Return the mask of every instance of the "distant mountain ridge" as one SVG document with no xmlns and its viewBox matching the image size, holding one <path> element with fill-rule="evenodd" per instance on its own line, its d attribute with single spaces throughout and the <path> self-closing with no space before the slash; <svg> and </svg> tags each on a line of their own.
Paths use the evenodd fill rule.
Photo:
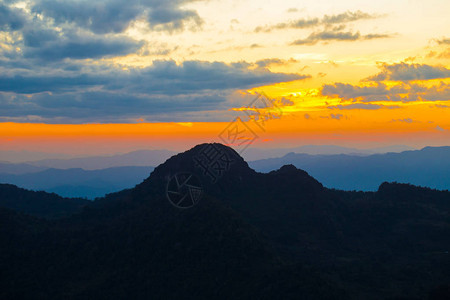
<svg viewBox="0 0 450 300">
<path fill-rule="evenodd" d="M 86 197 L 90 199 L 103 196 L 106 194 L 133 187 L 144 180 L 151 172 L 154 168 L 150 166 L 141 167 L 137 166 L 128 166 L 126 167 L 116 167 L 98 170 L 84 170 L 80 168 L 72 169 L 46 169 L 42 171 L 24 174 L 10 174 L 0 173 L 0 183 L 10 183 L 27 189 L 36 190 L 42 190 L 56 193 L 64 197 Z"/>
<path fill-rule="evenodd" d="M 34 166 L 59 169 L 80 168 L 86 170 L 107 169 L 105 168 L 128 166 L 154 166 L 162 163 L 171 156 L 175 154 L 175 152 L 164 150 L 140 150 L 123 154 L 107 156 L 95 156 L 79 158 L 65 159 L 48 159 L 28 162 L 26 163 Z"/>
<path fill-rule="evenodd" d="M 251 147 L 245 150 L 242 155 L 248 161 L 272 158 L 281 157 L 289 153 L 299 153 L 313 155 L 332 155 L 343 154 L 363 156 L 382 153 L 395 152 L 400 152 L 412 150 L 417 150 L 414 148 L 403 145 L 396 145 L 365 149 L 344 147 L 333 145 L 306 145 L 304 146 L 289 148 L 282 148 L 266 149 Z"/>
<path fill-rule="evenodd" d="M 426 147 L 420 150 L 397 153 L 376 154 L 368 156 L 336 155 L 313 155 L 290 153 L 282 157 L 248 162 L 250 166 L 260 172 L 267 172 L 277 169 L 283 165 L 290 164 L 305 170 L 328 187 L 346 190 L 367 190 L 375 191 L 383 181 L 394 181 L 441 189 L 450 189 L 450 147 Z"/>
</svg>

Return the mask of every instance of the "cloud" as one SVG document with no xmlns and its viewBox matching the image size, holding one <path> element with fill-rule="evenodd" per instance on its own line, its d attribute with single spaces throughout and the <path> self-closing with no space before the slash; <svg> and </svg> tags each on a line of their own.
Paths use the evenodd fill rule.
<svg viewBox="0 0 450 300">
<path fill-rule="evenodd" d="M 443 38 L 439 40 L 436 40 L 438 44 L 450 45 L 450 38 Z"/>
<path fill-rule="evenodd" d="M 276 58 L 267 58 L 269 59 L 264 59 L 256 61 L 255 63 L 258 67 L 262 67 L 263 68 L 272 65 L 281 65 L 291 63 L 297 63 L 298 61 L 292 58 L 288 60 Z"/>
<path fill-rule="evenodd" d="M 436 104 L 435 107 L 440 108 L 450 108 L 450 106 L 441 104 Z"/>
<path fill-rule="evenodd" d="M 446 101 L 450 100 L 450 85 L 442 82 L 440 84 L 429 87 L 417 84 L 411 84 L 403 83 L 392 86 L 388 86 L 383 83 L 377 82 L 369 86 L 361 86 L 341 83 L 327 84 L 323 85 L 321 91 L 321 95 L 356 102 L 361 102 L 365 103 L 370 102 L 388 101 L 395 102 L 430 101 Z"/>
<path fill-rule="evenodd" d="M 108 90 L 122 90 L 127 89 L 131 92 L 147 93 L 176 94 L 188 93 L 207 90 L 243 89 L 268 84 L 309 78 L 309 75 L 274 73 L 266 69 L 258 69 L 254 70 L 248 69 L 246 64 L 226 64 L 221 62 L 187 61 L 179 64 L 171 60 L 156 60 L 151 67 L 131 69 L 126 71 L 119 68 L 111 67 L 103 69 L 93 69 L 89 72 L 80 73 L 76 72 L 71 76 L 59 74 L 30 76 L 18 75 L 11 76 L 5 75 L 0 76 L 0 91 L 8 91 L 18 93 L 56 92 L 76 89 L 83 86 L 101 86 Z"/>
<path fill-rule="evenodd" d="M 38 58 L 42 60 L 50 60 L 54 61 L 68 58 L 75 59 L 85 59 L 90 58 L 95 59 L 110 56 L 120 56 L 135 52 L 141 48 L 144 43 L 127 37 L 121 36 L 107 37 L 100 35 L 93 35 L 91 34 L 81 35 L 74 33 L 69 33 L 62 36 L 55 35 L 52 31 L 38 31 L 28 30 L 24 32 L 24 39 L 25 45 L 29 46 L 24 49 L 23 53 L 25 58 Z"/>
<path fill-rule="evenodd" d="M 284 62 L 284 60 L 276 58 L 273 58 L 269 59 L 265 59 L 256 61 L 255 64 L 259 66 L 257 67 L 266 67 L 273 64 L 283 64 Z"/>
<path fill-rule="evenodd" d="M 415 120 L 414 120 L 410 118 L 403 118 L 405 119 L 400 119 L 392 120 L 392 122 L 401 122 L 411 124 L 411 123 L 415 123 L 420 122 Z"/>
<path fill-rule="evenodd" d="M 310 34 L 307 38 L 303 39 L 298 39 L 291 43 L 291 45 L 314 45 L 319 42 L 340 41 L 352 41 L 373 39 L 384 38 L 388 38 L 392 36 L 385 34 L 374 34 L 362 35 L 358 32 L 355 33 L 347 31 L 340 31 L 340 29 L 333 29 L 331 30 L 326 30 L 319 32 L 314 32 Z"/>
<path fill-rule="evenodd" d="M 376 110 L 385 108 L 392 109 L 396 108 L 400 108 L 400 106 L 388 106 L 379 104 L 361 103 L 352 103 L 354 104 L 342 105 L 328 106 L 327 108 L 331 109 L 348 110 L 359 109 L 372 110 Z"/>
<path fill-rule="evenodd" d="M 85 65 L 79 70 L 70 71 L 70 64 L 66 64 L 69 71 L 54 71 L 48 74 L 44 72 L 31 75 L 27 73 L 11 75 L 5 74 L 0 75 L 0 120 L 29 120 L 29 116 L 39 117 L 35 121 L 44 118 L 46 122 L 87 122 L 98 121 L 111 122 L 133 120 L 144 115 L 151 116 L 156 121 L 162 115 L 173 112 L 196 112 L 212 110 L 217 111 L 225 111 L 232 106 L 228 99 L 234 91 L 274 83 L 301 79 L 308 76 L 295 74 L 274 73 L 262 68 L 252 69 L 245 63 L 227 64 L 220 62 L 188 61 L 178 64 L 173 61 L 158 60 L 151 67 L 123 70 L 117 67 Z"/>
<path fill-rule="evenodd" d="M 344 116 L 341 114 L 330 114 L 330 116 L 332 119 L 341 120 L 341 118 Z"/>
<path fill-rule="evenodd" d="M 325 96 L 336 97 L 347 100 L 351 100 L 361 98 L 363 100 L 369 97 L 380 97 L 379 101 L 380 100 L 389 100 L 385 97 L 388 92 L 388 87 L 381 83 L 371 86 L 357 86 L 349 84 L 339 83 L 333 84 L 326 84 L 322 86 L 321 94 Z"/>
<path fill-rule="evenodd" d="M 267 26 L 260 26 L 256 27 L 254 31 L 258 33 L 259 32 L 270 32 L 273 30 L 285 29 L 290 28 L 301 29 L 315 27 L 319 25 L 320 25 L 320 20 L 317 18 L 313 18 L 311 19 L 299 19 L 295 21 L 293 21 L 289 23 L 279 23 L 275 25 Z"/>
<path fill-rule="evenodd" d="M 160 1 L 154 0 L 131 0 L 127 1 L 115 0 L 94 1 L 80 0 L 71 1 L 53 0 L 37 0 L 32 6 L 33 12 L 41 14 L 49 18 L 53 19 L 56 24 L 72 23 L 78 27 L 86 29 L 98 34 L 113 33 L 121 33 L 127 29 L 130 23 L 138 19 L 143 19 L 147 20 L 151 29 L 172 31 L 184 29 L 187 22 L 192 22 L 197 26 L 201 24 L 202 20 L 195 11 L 180 8 L 189 1 L 171 0 Z"/>
<path fill-rule="evenodd" d="M 355 102 L 359 102 L 358 106 L 363 103 L 385 101 L 399 102 L 424 101 L 446 101 L 450 100 L 450 85 L 442 80 L 439 84 L 432 85 L 410 82 L 416 80 L 429 80 L 450 78 L 450 70 L 442 66 L 434 66 L 423 64 L 408 64 L 403 62 L 396 64 L 380 64 L 381 72 L 365 79 L 359 85 L 355 85 L 342 83 L 326 84 L 322 86 L 321 93 L 324 96 Z M 383 83 L 385 80 L 398 81 L 395 85 Z M 339 108 L 339 106 L 335 106 L 332 108 Z M 373 105 L 371 108 L 376 109 Z"/>
<path fill-rule="evenodd" d="M 399 81 L 425 80 L 443 78 L 450 78 L 450 70 L 442 66 L 432 66 L 424 64 L 409 64 L 402 62 L 401 63 L 389 65 L 390 64 L 384 64 L 380 65 L 382 70 L 381 72 L 377 74 L 366 79 L 368 81 L 382 81 L 386 80 Z"/>
<path fill-rule="evenodd" d="M 45 2 L 35 3 L 31 2 L 30 6 L 41 4 L 46 5 L 55 4 L 54 9 L 67 8 L 62 15 L 67 17 L 66 21 L 60 20 L 62 24 L 56 24 L 44 16 L 0 4 L 0 29 L 6 30 L 9 38 L 2 41 L 9 51 L 1 53 L 11 59 L 15 59 L 19 64 L 23 64 L 26 59 L 35 59 L 47 61 L 56 61 L 66 59 L 93 59 L 126 55 L 137 52 L 143 45 L 143 41 L 138 41 L 121 34 L 97 34 L 85 29 L 75 26 L 71 22 L 70 16 L 80 14 L 80 18 L 88 12 L 68 9 L 72 5 L 79 5 L 78 10 L 89 9 L 89 5 L 95 5 L 106 8 L 111 2 L 79 1 L 63 2 L 57 1 Z M 99 18 L 91 17 L 88 22 L 93 26 L 101 19 L 101 15 Z M 114 23 L 112 19 L 108 28 L 114 28 Z M 120 12 L 116 17 L 120 21 Z"/>
<path fill-rule="evenodd" d="M 324 24 L 336 24 L 352 22 L 360 20 L 363 20 L 379 18 L 380 16 L 378 15 L 366 13 L 359 10 L 355 12 L 348 11 L 340 14 L 334 15 L 325 15 L 322 20 L 323 25 Z"/>
<path fill-rule="evenodd" d="M 11 8 L 7 6 L 2 3 L 0 3 L 0 30 L 13 30 L 13 31 L 21 29 L 24 25 L 26 21 L 26 17 L 22 10 L 20 9 L 15 8 Z"/>
<path fill-rule="evenodd" d="M 434 128 L 437 130 L 442 132 L 446 131 L 446 130 L 438 125 Z"/>
<path fill-rule="evenodd" d="M 168 96 L 164 95 L 149 95 L 131 94 L 127 92 L 92 91 L 74 92 L 58 94 L 45 93 L 35 94 L 28 96 L 0 93 L 0 121 L 35 122 L 59 123 L 112 122 L 134 122 L 137 117 L 147 116 L 153 121 L 162 121 L 159 116 L 165 114 L 193 112 L 223 109 L 227 109 L 227 93 L 221 92 L 202 94 Z"/>
<path fill-rule="evenodd" d="M 303 18 L 288 22 L 283 23 L 279 23 L 274 25 L 259 26 L 255 28 L 255 32 L 269 32 L 273 30 L 285 29 L 289 28 L 300 29 L 310 28 L 320 26 L 327 26 L 340 24 L 344 24 L 360 20 L 364 20 L 373 19 L 381 17 L 380 15 L 371 14 L 363 12 L 359 10 L 354 12 L 349 11 L 342 13 L 334 15 L 325 15 L 321 18 L 311 18 L 307 19 Z"/>
</svg>

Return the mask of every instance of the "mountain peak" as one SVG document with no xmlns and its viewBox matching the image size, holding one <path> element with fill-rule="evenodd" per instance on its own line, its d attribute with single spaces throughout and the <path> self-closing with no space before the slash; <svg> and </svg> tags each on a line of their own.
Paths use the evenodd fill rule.
<svg viewBox="0 0 450 300">
<path fill-rule="evenodd" d="M 277 171 L 280 172 L 286 173 L 289 172 L 295 172 L 299 170 L 300 169 L 296 168 L 293 164 L 286 164 L 288 165 L 284 165 Z"/>
<path fill-rule="evenodd" d="M 232 181 L 236 178 L 241 178 L 246 177 L 251 174 L 257 173 L 250 168 L 243 158 L 232 148 L 219 143 L 202 143 L 186 151 L 173 156 L 166 160 L 165 162 L 154 169 L 149 178 L 144 181 L 143 185 L 147 185 L 150 181 L 159 182 L 166 182 L 175 175 L 181 173 L 189 173 L 197 176 L 204 186 L 209 186 L 216 183 Z"/>
</svg>

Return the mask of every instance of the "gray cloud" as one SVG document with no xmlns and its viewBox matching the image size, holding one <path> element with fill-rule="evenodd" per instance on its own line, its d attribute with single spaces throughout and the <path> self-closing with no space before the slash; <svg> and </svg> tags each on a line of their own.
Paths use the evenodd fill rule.
<svg viewBox="0 0 450 300">
<path fill-rule="evenodd" d="M 438 45 L 439 44 L 450 45 L 450 38 L 443 38 L 439 40 L 437 40 Z"/>
<path fill-rule="evenodd" d="M 352 104 L 342 105 L 328 106 L 327 108 L 331 109 L 348 110 L 359 109 L 372 110 L 376 110 L 384 108 L 392 109 L 397 108 L 401 108 L 398 106 L 389 106 L 377 104 L 363 103 L 354 103 Z"/>
<path fill-rule="evenodd" d="M 402 81 L 421 80 L 425 80 L 441 78 L 446 78 L 450 77 L 450 70 L 442 66 L 432 66 L 424 64 L 408 64 L 403 62 L 401 63 L 391 65 L 387 64 L 380 65 L 382 70 L 380 73 L 370 77 L 365 80 L 372 81 L 381 81 L 385 80 Z"/>
<path fill-rule="evenodd" d="M 24 43 L 29 46 L 24 49 L 24 56 L 28 58 L 38 58 L 44 60 L 59 60 L 67 58 L 75 59 L 100 58 L 110 56 L 120 56 L 135 52 L 143 46 L 143 42 L 133 40 L 127 37 L 113 36 L 115 37 L 107 37 L 99 35 L 90 35 L 92 34 L 81 35 L 70 33 L 63 36 L 54 36 L 50 31 L 44 32 L 33 32 L 27 31 L 24 36 Z"/>
<path fill-rule="evenodd" d="M 323 25 L 324 24 L 335 24 L 346 23 L 361 20 L 363 20 L 379 18 L 380 16 L 378 15 L 366 13 L 359 10 L 355 12 L 348 11 L 340 14 L 334 15 L 325 15 L 322 20 Z"/>
<path fill-rule="evenodd" d="M 332 119 L 341 120 L 341 118 L 344 116 L 341 114 L 330 114 L 330 116 Z"/>
<path fill-rule="evenodd" d="M 274 83 L 307 78 L 307 75 L 275 73 L 263 68 L 249 69 L 247 64 L 240 63 L 230 64 L 219 62 L 187 61 L 179 65 L 172 61 L 155 61 L 151 67 L 126 70 L 109 66 L 97 67 L 85 65 L 80 70 L 70 71 L 59 71 L 46 75 L 42 73 L 31 75 L 0 75 L 0 116 L 2 120 L 30 120 L 29 115 L 41 122 L 43 117 L 46 122 L 79 122 L 96 121 L 113 122 L 130 120 L 134 117 L 143 115 L 152 116 L 155 121 L 159 116 L 170 112 L 224 110 L 231 108 L 231 104 L 226 99 L 236 90 Z M 66 68 L 70 70 L 69 63 Z"/>
<path fill-rule="evenodd" d="M 339 83 L 334 84 L 325 84 L 322 88 L 321 92 L 323 96 L 338 97 L 347 100 L 351 100 L 361 98 L 366 99 L 369 97 L 374 100 L 373 97 L 379 97 L 380 100 L 387 100 L 386 95 L 388 92 L 388 87 L 382 83 L 367 87 L 362 87 L 349 84 Z"/>
<path fill-rule="evenodd" d="M 309 78 L 309 75 L 274 73 L 266 69 L 249 70 L 246 65 L 238 64 L 227 64 L 220 62 L 186 61 L 179 65 L 171 60 L 154 61 L 151 67 L 131 69 L 127 71 L 112 67 L 107 67 L 103 70 L 95 69 L 83 73 L 75 72 L 68 75 L 62 74 L 27 76 L 22 75 L 6 76 L 0 76 L 0 91 L 6 91 L 20 93 L 56 92 L 71 90 L 86 86 L 100 86 L 108 90 L 128 90 L 133 93 L 172 94 L 194 93 L 198 91 L 209 90 L 241 89 L 268 84 Z"/>
<path fill-rule="evenodd" d="M 402 119 L 396 119 L 391 121 L 394 122 L 401 122 L 410 124 L 411 123 L 415 123 L 420 121 L 417 121 L 410 118 L 406 118 Z"/>
<path fill-rule="evenodd" d="M 118 33 L 122 32 L 129 26 L 131 22 L 139 18 L 145 18 L 149 23 L 151 28 L 156 28 L 170 31 L 183 29 L 186 22 L 193 21 L 197 26 L 202 23 L 201 19 L 195 11 L 181 9 L 180 6 L 189 1 L 177 0 L 134 0 L 126 1 L 116 0 L 94 1 L 79 0 L 73 1 L 51 0 L 37 0 L 33 6 L 33 11 L 44 15 L 51 18 L 58 24 L 63 24 L 67 22 L 75 24 L 79 27 L 86 29 L 98 34 L 111 33 L 111 32 Z"/>
<path fill-rule="evenodd" d="M 21 29 L 24 25 L 26 21 L 26 16 L 21 9 L 13 8 L 11 8 L 7 6 L 2 3 L 0 3 L 0 30 L 13 30 L 13 31 Z"/>
<path fill-rule="evenodd" d="M 262 67 L 263 68 L 272 65 L 279 65 L 289 63 L 297 63 L 298 61 L 292 58 L 288 59 L 289 60 L 274 58 L 266 58 L 268 59 L 264 59 L 256 61 L 255 63 L 258 67 Z"/>
<path fill-rule="evenodd" d="M 62 6 L 69 6 L 68 11 L 61 15 L 70 18 L 63 21 L 62 19 L 58 27 L 47 18 L 39 17 L 32 13 L 25 16 L 25 10 L 15 8 L 0 4 L 0 28 L 11 32 L 15 31 L 11 39 L 2 42 L 9 44 L 7 49 L 14 49 L 7 52 L 3 51 L 2 56 L 6 58 L 24 61 L 29 58 L 47 61 L 55 61 L 65 59 L 93 59 L 111 56 L 120 56 L 135 52 L 141 48 L 143 43 L 120 34 L 96 34 L 72 25 L 70 16 L 77 13 L 84 8 L 84 4 L 88 5 L 88 3 L 100 5 L 106 5 L 103 1 L 102 4 L 94 2 L 81 1 L 63 2 L 54 1 L 50 2 L 41 2 L 50 5 L 51 3 L 55 4 L 54 10 Z M 89 18 L 91 23 L 97 22 L 100 18 Z M 70 5 L 79 5 L 78 9 L 70 9 Z M 114 27 L 114 20 L 109 26 Z M 120 20 L 120 15 L 115 17 Z M 80 12 L 81 18 L 84 13 Z"/>
<path fill-rule="evenodd" d="M 450 85 L 442 82 L 438 85 L 428 87 L 416 84 L 407 84 L 405 83 L 390 87 L 382 83 L 378 82 L 371 86 L 359 86 L 341 83 L 330 84 L 326 84 L 322 86 L 321 95 L 355 102 L 374 102 L 381 101 L 404 102 L 419 101 L 417 100 L 428 101 L 445 101 L 450 100 Z"/>
<path fill-rule="evenodd" d="M 153 121 L 162 121 L 159 116 L 169 113 L 179 113 L 215 110 L 220 109 L 226 110 L 228 108 L 227 101 L 228 92 L 219 92 L 207 94 L 181 95 L 172 96 L 160 95 L 144 95 L 103 91 L 95 92 L 79 92 L 58 94 L 42 93 L 28 96 L 0 93 L 0 120 L 4 121 L 33 122 L 61 123 L 106 122 L 132 122 L 138 117 L 147 116 Z M 178 121 L 173 119 L 170 121 Z"/>
<path fill-rule="evenodd" d="M 273 64 L 281 64 L 285 61 L 284 60 L 276 58 L 271 58 L 273 59 L 265 59 L 257 61 L 254 63 L 260 67 L 266 67 Z"/>
<path fill-rule="evenodd" d="M 325 15 L 321 18 L 311 18 L 307 19 L 303 18 L 288 22 L 280 23 L 273 25 L 259 26 L 255 28 L 255 32 L 269 32 L 275 30 L 290 28 L 301 29 L 310 28 L 320 26 L 327 26 L 340 24 L 344 24 L 360 20 L 374 19 L 382 16 L 366 13 L 359 10 L 354 12 L 348 11 L 340 14 L 332 15 Z"/>
<path fill-rule="evenodd" d="M 303 39 L 299 39 L 291 43 L 291 45 L 314 45 L 319 42 L 340 41 L 349 41 L 364 40 L 382 38 L 388 38 L 392 35 L 382 34 L 374 34 L 362 35 L 358 32 L 355 33 L 351 32 L 342 31 L 339 29 L 333 29 L 331 30 L 327 30 L 319 32 L 314 32 L 310 34 L 307 38 Z"/>
</svg>

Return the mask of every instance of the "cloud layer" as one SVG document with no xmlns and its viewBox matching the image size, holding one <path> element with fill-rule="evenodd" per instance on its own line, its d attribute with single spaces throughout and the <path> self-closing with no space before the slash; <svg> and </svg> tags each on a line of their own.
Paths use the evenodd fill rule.
<svg viewBox="0 0 450 300">
<path fill-rule="evenodd" d="M 1 94 L 0 102 L 2 120 L 12 120 L 22 117 L 26 120 L 31 116 L 74 122 L 88 120 L 118 121 L 118 116 L 123 121 L 138 115 L 148 115 L 157 118 L 156 114 L 180 111 L 199 111 L 229 109 L 231 104 L 226 102 L 234 90 L 275 83 L 308 78 L 306 75 L 274 73 L 264 68 L 251 69 L 245 64 L 227 64 L 219 62 L 187 61 L 181 64 L 168 60 L 161 60 L 146 68 L 126 70 L 114 67 L 104 68 L 94 68 L 85 66 L 83 72 L 63 72 L 56 74 L 28 76 L 22 75 L 0 75 L 0 86 Z"/>
<path fill-rule="evenodd" d="M 322 86 L 321 95 L 329 97 L 338 98 L 348 101 L 365 103 L 370 102 L 390 101 L 395 102 L 430 101 L 446 101 L 450 100 L 450 85 L 443 81 L 437 84 L 426 84 L 422 81 L 450 78 L 450 70 L 440 66 L 433 66 L 422 64 L 409 64 L 402 62 L 403 63 L 389 65 L 384 63 L 380 66 L 381 72 L 364 80 L 365 84 L 355 85 L 342 83 L 326 84 Z M 393 85 L 389 85 L 382 81 L 396 81 L 397 83 Z"/>
<path fill-rule="evenodd" d="M 269 71 L 266 66 L 277 62 L 270 59 L 254 64 L 243 62 L 234 63 L 212 62 L 193 60 L 177 62 L 171 59 L 155 60 L 146 68 L 113 64 L 105 59 L 149 52 L 158 53 L 158 48 L 148 46 L 150 42 L 131 37 L 126 31 L 139 21 L 146 31 L 158 34 L 174 35 L 183 31 L 201 29 L 203 21 L 195 10 L 185 8 L 192 0 L 132 0 L 128 1 L 112 0 L 95 1 L 79 0 L 68 1 L 56 0 L 31 0 L 24 6 L 17 6 L 14 0 L 0 3 L 0 65 L 0 121 L 32 121 L 77 123 L 88 122 L 127 122 L 143 115 L 156 121 L 169 114 L 179 112 L 226 111 L 230 106 L 229 102 L 235 91 L 275 83 L 309 78 L 309 75 L 277 73 Z M 168 57 L 169 49 L 159 53 Z"/>
</svg>

